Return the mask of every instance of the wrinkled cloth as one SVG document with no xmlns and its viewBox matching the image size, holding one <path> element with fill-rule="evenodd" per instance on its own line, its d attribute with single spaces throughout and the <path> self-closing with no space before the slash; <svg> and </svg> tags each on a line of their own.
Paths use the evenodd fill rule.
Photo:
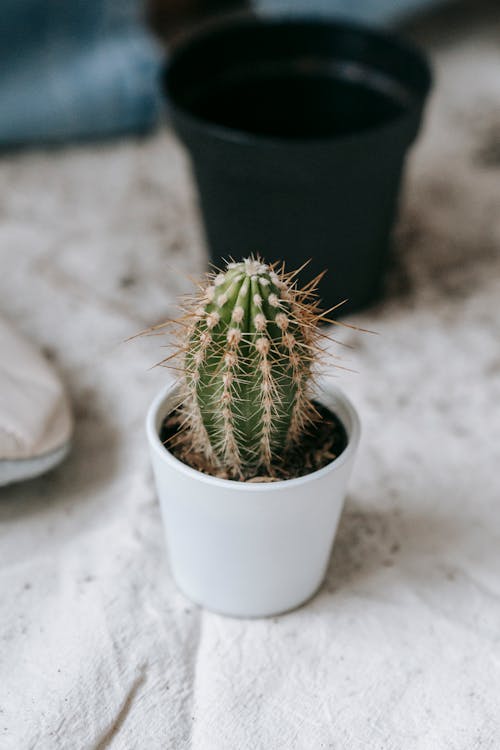
<svg viewBox="0 0 500 750">
<path fill-rule="evenodd" d="M 378 336 L 337 329 L 334 334 L 355 349 L 334 349 L 357 374 L 340 370 L 330 373 L 356 404 L 363 423 L 362 444 L 324 587 L 312 601 L 295 612 L 267 620 L 231 620 L 200 610 L 177 592 L 170 573 L 146 447 L 144 419 L 148 403 L 170 375 L 165 369 L 147 369 L 164 356 L 161 336 L 124 342 L 125 338 L 173 313 L 175 298 L 206 265 L 185 158 L 168 131 L 146 141 L 10 156 L 0 161 L 0 305 L 24 332 L 45 346 L 68 384 L 76 415 L 75 446 L 66 463 L 48 476 L 0 491 L 0 747 L 4 750 L 309 750 L 319 748 L 342 750 L 471 750 L 500 747 L 500 524 L 499 520 L 500 402 L 499 308 L 500 290 L 499 132 L 500 54 L 493 18 L 478 22 L 470 12 L 462 21 L 452 16 L 436 30 L 419 30 L 437 65 L 437 84 L 421 139 L 411 155 L 397 238 L 397 254 L 385 303 L 354 317 L 351 322 L 378 331 Z"/>
</svg>

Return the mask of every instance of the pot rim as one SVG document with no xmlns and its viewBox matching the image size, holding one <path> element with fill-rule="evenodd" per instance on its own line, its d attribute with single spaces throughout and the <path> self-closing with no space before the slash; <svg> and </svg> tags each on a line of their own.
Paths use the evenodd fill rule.
<svg viewBox="0 0 500 750">
<path fill-rule="evenodd" d="M 164 66 L 162 74 L 162 86 L 168 101 L 168 105 L 176 117 L 187 125 L 215 139 L 244 146 L 259 145 L 275 149 L 284 148 L 317 148 L 333 142 L 343 144 L 362 138 L 368 139 L 383 132 L 390 132 L 393 128 L 398 129 L 405 120 L 411 121 L 415 112 L 422 110 L 433 84 L 433 74 L 430 62 L 426 54 L 419 46 L 395 33 L 354 21 L 304 12 L 300 13 L 279 13 L 260 16 L 237 15 L 209 21 L 192 31 L 185 33 Z M 217 123 L 194 114 L 172 97 L 170 79 L 177 64 L 182 64 L 182 58 L 191 54 L 198 44 L 234 29 L 256 28 L 262 26 L 278 29 L 289 26 L 303 26 L 310 29 L 318 26 L 341 30 L 384 43 L 398 53 L 412 57 L 418 62 L 425 82 L 421 90 L 416 91 L 412 101 L 400 114 L 364 131 L 331 136 L 284 138 L 277 136 L 259 134 Z"/>
<path fill-rule="evenodd" d="M 151 403 L 146 416 L 146 433 L 149 444 L 161 460 L 173 469 L 185 474 L 191 479 L 223 488 L 245 493 L 249 492 L 255 493 L 283 491 L 293 487 L 323 478 L 326 474 L 334 472 L 350 460 L 355 453 L 359 443 L 361 432 L 360 420 L 357 412 L 351 401 L 346 397 L 342 390 L 328 383 L 323 383 L 322 391 L 334 396 L 347 413 L 350 421 L 349 427 L 345 425 L 344 420 L 339 416 L 346 430 L 348 441 L 346 447 L 339 457 L 334 459 L 324 467 L 308 474 L 296 478 L 271 482 L 253 483 L 224 479 L 205 474 L 188 466 L 174 456 L 161 442 L 156 426 L 158 414 L 165 403 L 169 395 L 173 396 L 180 387 L 178 383 L 173 382 L 162 388 Z"/>
</svg>

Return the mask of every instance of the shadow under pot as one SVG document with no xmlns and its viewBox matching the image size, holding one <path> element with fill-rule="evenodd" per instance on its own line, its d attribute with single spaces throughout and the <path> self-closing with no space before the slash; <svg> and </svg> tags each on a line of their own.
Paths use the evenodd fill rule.
<svg viewBox="0 0 500 750">
<path fill-rule="evenodd" d="M 306 19 L 238 19 L 215 25 L 185 41 L 173 52 L 163 80 L 174 127 L 191 155 L 212 260 L 219 266 L 222 258 L 240 258 L 259 251 L 271 260 L 282 258 L 290 268 L 311 261 L 300 278 L 302 284 L 328 267 L 329 271 L 319 287 L 324 306 L 330 307 L 348 297 L 343 312 L 359 309 L 380 297 L 405 156 L 419 129 L 424 103 L 430 88 L 431 72 L 421 52 L 392 36 L 347 23 Z"/>
</svg>

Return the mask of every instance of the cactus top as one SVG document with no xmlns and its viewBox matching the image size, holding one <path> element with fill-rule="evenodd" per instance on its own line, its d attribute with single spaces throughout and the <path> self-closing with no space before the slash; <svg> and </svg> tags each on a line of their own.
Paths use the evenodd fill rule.
<svg viewBox="0 0 500 750">
<path fill-rule="evenodd" d="M 204 287 L 191 316 L 184 356 L 186 395 L 184 409 L 194 445 L 232 478 L 244 479 L 261 467 L 271 474 L 274 465 L 283 460 L 287 450 L 298 441 L 315 413 L 308 394 L 312 362 L 315 324 L 314 305 L 308 306 L 303 293 L 297 291 L 286 275 L 278 272 L 258 259 L 249 258 L 239 263 L 230 263 Z"/>
</svg>

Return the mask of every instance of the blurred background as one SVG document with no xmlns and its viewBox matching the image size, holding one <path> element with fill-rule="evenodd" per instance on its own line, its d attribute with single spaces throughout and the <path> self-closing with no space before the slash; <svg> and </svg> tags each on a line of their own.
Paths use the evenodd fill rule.
<svg viewBox="0 0 500 750">
<path fill-rule="evenodd" d="M 76 0 L 70 4 L 35 0 L 4 0 L 0 55 L 2 67 L 0 129 L 0 144 L 36 143 L 107 136 L 121 133 L 146 131 L 158 123 L 162 106 L 158 80 L 158 72 L 164 52 L 179 34 L 214 16 L 237 12 L 333 15 L 381 25 L 401 23 L 429 6 L 442 4 L 443 0 L 361 0 L 353 3 L 342 0 L 256 0 L 188 0 Z"/>
</svg>

